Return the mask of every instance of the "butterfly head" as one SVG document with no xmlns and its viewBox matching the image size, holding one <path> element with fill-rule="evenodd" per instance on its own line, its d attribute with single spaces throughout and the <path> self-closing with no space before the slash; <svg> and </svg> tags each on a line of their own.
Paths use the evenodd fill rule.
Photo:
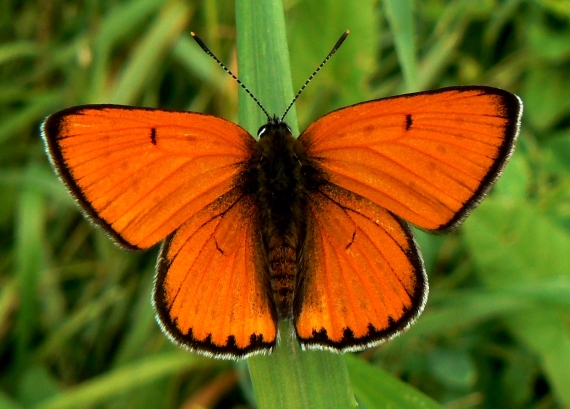
<svg viewBox="0 0 570 409">
<path fill-rule="evenodd" d="M 258 140 L 268 136 L 269 135 L 285 133 L 286 134 L 292 134 L 291 128 L 280 118 L 276 116 L 272 116 L 274 117 L 269 117 L 268 122 L 264 125 L 260 127 L 257 133 Z"/>
</svg>

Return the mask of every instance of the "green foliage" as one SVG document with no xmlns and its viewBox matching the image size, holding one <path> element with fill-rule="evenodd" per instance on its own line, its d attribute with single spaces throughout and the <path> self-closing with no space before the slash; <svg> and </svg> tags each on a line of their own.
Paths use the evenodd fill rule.
<svg viewBox="0 0 570 409">
<path fill-rule="evenodd" d="M 347 359 L 350 381 L 359 404 L 367 409 L 389 407 L 508 408 L 570 408 L 570 254 L 570 9 L 567 2 L 539 0 L 368 1 L 306 0 L 284 4 L 294 92 L 324 57 L 344 29 L 352 31 L 342 48 L 309 86 L 296 105 L 301 130 L 327 111 L 371 98 L 450 85 L 483 84 L 504 88 L 520 95 L 525 105 L 521 136 L 514 157 L 493 192 L 456 233 L 441 238 L 418 233 L 430 277 L 431 292 L 426 311 L 408 332 L 384 346 Z M 169 408 L 195 404 L 224 407 L 255 403 L 245 366 L 198 357 L 177 349 L 160 333 L 149 301 L 156 251 L 143 254 L 124 253 L 85 220 L 50 168 L 37 130 L 43 118 L 56 110 L 83 103 L 121 103 L 208 112 L 237 121 L 237 85 L 193 43 L 188 31 L 197 31 L 221 60 L 235 70 L 237 37 L 233 2 L 188 2 L 181 0 L 26 1 L 4 0 L 0 11 L 0 408 L 39 407 Z M 253 67 L 272 63 L 248 54 L 246 63 Z M 266 108 L 281 111 L 280 98 L 268 98 Z M 247 85 L 260 97 L 266 93 L 255 80 Z M 240 16 L 239 29 L 256 22 Z"/>
</svg>

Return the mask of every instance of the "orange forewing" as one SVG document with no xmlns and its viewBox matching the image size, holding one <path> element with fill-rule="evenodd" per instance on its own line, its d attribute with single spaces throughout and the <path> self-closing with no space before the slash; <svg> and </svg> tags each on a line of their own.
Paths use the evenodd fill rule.
<svg viewBox="0 0 570 409">
<path fill-rule="evenodd" d="M 277 318 L 270 295 L 266 290 L 269 285 L 260 246 L 255 201 L 252 196 L 242 194 L 238 189 L 234 189 L 193 217 L 166 240 L 161 253 L 154 293 L 154 301 L 161 324 L 171 338 L 182 345 L 219 358 L 244 357 L 252 353 L 271 350 L 276 341 L 277 333 Z"/>
<path fill-rule="evenodd" d="M 45 121 L 42 129 L 52 163 L 67 186 L 91 218 L 105 229 L 119 244 L 131 248 L 147 248 L 166 238 L 160 259 L 155 287 L 154 302 L 161 326 L 172 339 L 193 350 L 221 358 L 243 357 L 256 352 L 270 351 L 275 343 L 277 334 L 277 323 L 272 301 L 267 292 L 266 275 L 260 260 L 256 219 L 252 217 L 252 196 L 244 196 L 235 187 L 251 155 L 255 141 L 246 131 L 231 122 L 203 114 L 103 105 L 73 107 L 55 114 Z"/>
<path fill-rule="evenodd" d="M 521 102 L 515 95 L 499 89 L 487 87 L 455 87 L 370 101 L 333 111 L 312 124 L 299 138 L 309 155 L 318 161 L 328 174 L 331 182 L 366 198 L 421 228 L 428 230 L 445 230 L 455 227 L 482 198 L 502 170 L 512 152 L 522 110 Z"/>
<path fill-rule="evenodd" d="M 244 130 L 235 124 L 216 117 L 196 113 L 101 105 L 88 105 L 63 110 L 49 117 L 43 125 L 43 131 L 52 162 L 60 176 L 95 222 L 99 224 L 122 245 L 132 248 L 147 248 L 162 240 L 197 212 L 231 189 L 234 180 L 251 154 L 255 140 Z"/>
<path fill-rule="evenodd" d="M 357 350 L 383 342 L 406 328 L 422 312 L 427 296 L 427 279 L 421 258 L 409 227 L 388 211 L 357 195 L 333 185 L 326 185 L 321 188 L 321 192 L 312 196 L 309 200 L 307 249 L 309 253 L 300 294 L 303 302 L 298 305 L 295 314 L 295 323 L 298 337 L 304 347 L 349 350 Z"/>
</svg>

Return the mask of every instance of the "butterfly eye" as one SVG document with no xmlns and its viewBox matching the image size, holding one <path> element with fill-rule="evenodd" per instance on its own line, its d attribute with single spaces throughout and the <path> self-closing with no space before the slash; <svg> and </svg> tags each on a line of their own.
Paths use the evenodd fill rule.
<svg viewBox="0 0 570 409">
<path fill-rule="evenodd" d="M 267 135 L 267 125 L 264 125 L 260 127 L 257 134 L 259 140 L 260 139 Z"/>
</svg>

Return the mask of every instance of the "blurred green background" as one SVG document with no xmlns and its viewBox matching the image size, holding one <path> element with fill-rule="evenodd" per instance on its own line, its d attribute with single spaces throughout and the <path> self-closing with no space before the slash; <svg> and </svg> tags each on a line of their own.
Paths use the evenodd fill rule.
<svg viewBox="0 0 570 409">
<path fill-rule="evenodd" d="M 382 384 L 369 377 L 381 369 L 449 408 L 570 408 L 570 1 L 558 0 L 473 0 L 379 1 L 300 0 L 285 2 L 294 85 L 300 86 L 346 28 L 352 31 L 346 43 L 301 96 L 297 108 L 301 130 L 327 111 L 367 99 L 452 85 L 483 84 L 504 88 L 521 96 L 525 105 L 521 134 L 515 155 L 492 193 L 456 233 L 445 236 L 418 235 L 430 278 L 431 292 L 426 311 L 408 332 L 384 346 L 363 352 L 348 368 L 356 395 L 364 408 L 380 407 L 373 395 L 382 393 Z M 66 107 L 86 103 L 116 103 L 207 112 L 236 121 L 238 86 L 190 39 L 189 30 L 196 31 L 227 66 L 236 68 L 234 7 L 230 1 L 133 0 L 127 1 L 3 0 L 0 11 L 0 408 L 137 408 L 254 407 L 251 386 L 244 366 L 204 358 L 178 350 L 158 330 L 150 300 L 157 249 L 141 254 L 123 252 L 86 221 L 50 168 L 39 133 L 39 124 L 49 114 Z"/>
</svg>

